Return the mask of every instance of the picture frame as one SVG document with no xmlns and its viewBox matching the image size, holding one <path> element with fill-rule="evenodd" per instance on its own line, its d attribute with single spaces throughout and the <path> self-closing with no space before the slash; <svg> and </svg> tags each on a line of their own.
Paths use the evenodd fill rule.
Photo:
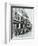
<svg viewBox="0 0 38 46">
<path fill-rule="evenodd" d="M 6 24 L 5 24 L 6 26 L 5 26 L 7 30 L 5 30 L 5 34 L 7 34 L 5 36 L 7 36 L 5 37 L 5 42 L 8 42 L 9 43 L 10 41 L 12 41 L 12 40 L 25 40 L 25 39 L 31 39 L 31 38 L 34 38 L 34 6 L 25 6 L 25 5 L 18 5 L 16 4 L 16 5 L 13 5 L 13 4 L 7 4 L 6 2 L 5 5 L 7 5 L 7 10 L 5 10 L 6 11 L 6 14 L 5 14 L 6 16 L 5 16 L 6 18 L 5 19 L 6 20 Z M 21 12 L 22 9 L 22 12 L 24 12 L 23 14 L 26 12 L 26 16 L 27 18 L 30 18 L 31 21 L 30 21 L 32 23 L 32 32 L 31 33 L 26 33 L 32 36 L 28 36 L 28 35 L 27 36 L 23 36 L 26 32 L 24 34 L 19 33 L 22 35 L 22 36 L 18 35 L 17 36 L 13 36 L 13 33 L 15 35 L 15 33 L 12 31 L 13 30 L 13 26 L 12 26 L 13 24 L 12 24 L 13 22 L 12 19 L 14 18 L 15 19 L 14 16 L 16 14 L 14 12 L 16 12 L 16 11 L 13 11 L 13 8 L 14 10 L 17 10 L 18 13 L 19 15 L 19 11 Z M 20 26 L 21 24 L 17 24 L 17 27 L 18 27 L 17 33 L 20 28 L 23 28 L 23 26 Z M 18 22 L 18 20 L 17 20 L 17 23 L 21 23 L 20 21 L 22 20 L 20 20 L 21 16 L 20 17 L 16 17 L 18 19 L 19 18 L 19 22 Z M 24 19 L 25 17 L 24 15 L 22 19 Z M 28 16 L 27 16 L 28 13 Z M 13 20 L 16 21 L 16 20 Z M 24 22 L 21 22 L 24 23 Z M 23 30 L 23 29 L 20 29 Z M 18 10 L 20 10 L 18 11 Z M 25 10 L 23 11 L 23 10 Z M 31 17 L 33 17 L 31 18 Z M 16 23 L 14 22 L 14 23 Z M 20 25 L 18 26 L 18 25 Z M 6 38 L 6 37 L 8 37 Z M 25 11 L 26 10 L 26 11 Z M 25 12 L 24 11 L 25 11 Z M 14 15 L 13 15 L 14 14 Z M 20 14 L 21 15 L 21 14 Z M 30 15 L 31 15 L 31 16 Z M 23 21 L 24 21 L 24 20 Z M 29 20 L 28 21 L 29 21 Z M 23 25 L 23 24 L 22 24 Z M 16 27 L 15 27 L 16 28 Z M 15 29 L 16 30 L 16 29 Z M 32 34 L 32 35 L 31 34 Z M 14 37 L 14 38 L 13 38 Z"/>
</svg>

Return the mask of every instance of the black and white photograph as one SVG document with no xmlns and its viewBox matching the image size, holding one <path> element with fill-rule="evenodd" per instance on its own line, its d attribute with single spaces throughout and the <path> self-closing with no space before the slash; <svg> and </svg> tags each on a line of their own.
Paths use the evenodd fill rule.
<svg viewBox="0 0 38 46">
<path fill-rule="evenodd" d="M 33 32 L 34 32 L 33 27 L 33 23 L 34 19 L 33 21 L 34 17 L 34 9 L 33 11 L 34 7 L 21 6 L 11 6 L 11 39 L 29 39 L 33 37 Z"/>
<path fill-rule="evenodd" d="M 0 0 L 0 46 L 38 46 L 38 0 Z"/>
</svg>

